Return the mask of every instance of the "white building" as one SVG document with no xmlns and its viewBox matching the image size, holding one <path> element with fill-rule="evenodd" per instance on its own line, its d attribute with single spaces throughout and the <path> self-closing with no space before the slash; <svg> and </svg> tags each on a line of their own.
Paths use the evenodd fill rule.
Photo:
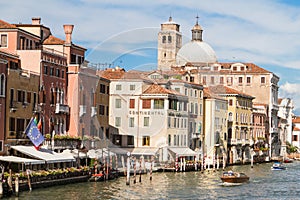
<svg viewBox="0 0 300 200">
<path fill-rule="evenodd" d="M 161 161 L 175 160 L 176 156 L 196 156 L 195 152 L 188 148 L 188 112 L 187 108 L 188 102 L 188 97 L 176 91 L 171 89 L 166 84 L 164 87 L 154 83 L 140 72 L 127 72 L 117 69 L 117 71 L 111 71 L 103 72 L 102 76 L 111 80 L 110 89 L 109 124 L 119 129 L 119 134 L 124 135 L 134 135 L 134 145 L 135 149 L 143 149 L 152 150 L 153 155 L 157 156 Z"/>
<path fill-rule="evenodd" d="M 293 130 L 292 123 L 293 113 L 292 113 L 294 106 L 293 101 L 289 98 L 278 99 L 279 110 L 278 113 L 279 123 L 278 127 L 279 131 L 279 136 L 281 143 L 281 148 L 280 155 L 282 156 L 286 156 L 286 142 L 290 142 L 288 143 L 292 144 L 292 128 Z"/>
</svg>

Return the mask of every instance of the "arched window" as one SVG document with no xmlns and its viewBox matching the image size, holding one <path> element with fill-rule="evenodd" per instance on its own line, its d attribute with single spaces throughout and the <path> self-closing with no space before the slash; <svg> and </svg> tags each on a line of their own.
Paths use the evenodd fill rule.
<svg viewBox="0 0 300 200">
<path fill-rule="evenodd" d="M 172 41 L 172 36 L 168 36 L 168 43 L 171 43 Z"/>
<path fill-rule="evenodd" d="M 166 43 L 166 36 L 163 36 L 162 39 L 162 43 Z"/>
<path fill-rule="evenodd" d="M 2 74 L 0 76 L 0 96 L 5 96 L 5 76 L 6 75 Z"/>
</svg>

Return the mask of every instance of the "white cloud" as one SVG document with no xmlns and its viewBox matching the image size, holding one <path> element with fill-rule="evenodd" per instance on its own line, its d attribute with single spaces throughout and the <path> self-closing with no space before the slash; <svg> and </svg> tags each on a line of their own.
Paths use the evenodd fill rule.
<svg viewBox="0 0 300 200">
<path fill-rule="evenodd" d="M 279 92 L 279 96 L 281 97 L 290 98 L 293 100 L 295 108 L 294 106 L 294 108 L 295 112 L 297 110 L 298 113 L 296 114 L 300 114 L 300 98 L 299 93 L 300 83 L 291 83 L 287 82 L 280 86 Z"/>
<path fill-rule="evenodd" d="M 90 49 L 89 53 L 93 54 L 107 52 L 114 54 L 104 58 L 116 58 L 128 53 L 147 57 L 143 49 L 156 48 L 157 33 L 161 23 L 165 22 L 171 13 L 174 20 L 181 25 L 181 31 L 186 41 L 191 38 L 191 29 L 195 23 L 195 16 L 199 15 L 199 22 L 204 30 L 204 41 L 210 44 L 215 51 L 219 60 L 230 61 L 252 62 L 258 65 L 262 64 L 275 65 L 281 69 L 279 73 L 275 71 L 276 75 L 287 76 L 288 72 L 284 73 L 285 68 L 300 69 L 300 41 L 299 37 L 300 29 L 300 6 L 284 4 L 273 0 L 254 0 L 248 1 L 232 0 L 222 1 L 218 0 L 202 1 L 193 0 L 179 1 L 169 0 L 165 1 L 155 0 L 143 2 L 139 0 L 129 0 L 125 1 L 115 0 L 77 0 L 63 1 L 59 0 L 45 1 L 29 0 L 23 1 L 12 0 L 0 2 L 0 11 L 2 19 L 11 23 L 31 23 L 31 17 L 41 16 L 43 24 L 51 28 L 52 33 L 58 37 L 64 39 L 63 24 L 71 23 L 75 25 L 72 37 L 75 43 Z M 296 93 L 289 93 L 289 82 L 280 87 L 284 96 Z M 290 81 L 299 83 L 299 79 Z M 298 99 L 295 105 L 300 105 Z M 106 60 L 99 60 L 99 62 L 106 62 Z"/>
</svg>

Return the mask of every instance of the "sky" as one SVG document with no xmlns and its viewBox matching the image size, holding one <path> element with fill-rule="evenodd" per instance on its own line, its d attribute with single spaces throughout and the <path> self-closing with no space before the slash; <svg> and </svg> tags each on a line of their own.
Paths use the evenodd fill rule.
<svg viewBox="0 0 300 200">
<path fill-rule="evenodd" d="M 191 30 L 196 21 L 196 16 L 199 16 L 199 23 L 203 29 L 203 40 L 213 48 L 219 62 L 250 62 L 272 72 L 280 77 L 279 87 L 279 98 L 292 98 L 294 102 L 294 113 L 300 116 L 300 5 L 300 1 L 292 0 L 253 0 L 249 1 L 241 0 L 187 0 L 183 1 L 167 0 L 153 0 L 149 1 L 131 0 L 70 0 L 66 1 L 56 0 L 47 1 L 33 0 L 20 1 L 16 0 L 0 1 L 0 11 L 1 19 L 10 23 L 31 23 L 31 17 L 41 17 L 42 24 L 50 28 L 53 35 L 64 40 L 63 24 L 73 24 L 74 28 L 72 36 L 73 43 L 87 48 L 86 59 L 91 63 L 103 68 L 119 65 L 127 70 L 133 69 L 138 70 L 153 70 L 157 68 L 157 35 L 160 28 L 160 24 L 166 22 L 170 16 L 179 24 L 183 37 L 183 44 L 191 40 Z"/>
</svg>

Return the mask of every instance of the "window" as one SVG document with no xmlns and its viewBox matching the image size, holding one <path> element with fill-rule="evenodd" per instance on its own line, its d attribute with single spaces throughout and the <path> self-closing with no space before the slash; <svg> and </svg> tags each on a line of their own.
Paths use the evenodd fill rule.
<svg viewBox="0 0 300 200">
<path fill-rule="evenodd" d="M 99 115 L 104 115 L 105 113 L 104 114 L 105 110 L 105 106 L 103 105 L 99 105 Z"/>
<path fill-rule="evenodd" d="M 121 117 L 115 117 L 115 125 L 116 127 L 120 127 L 121 125 Z"/>
<path fill-rule="evenodd" d="M 53 76 L 54 74 L 54 68 L 52 67 L 50 67 L 50 75 Z"/>
<path fill-rule="evenodd" d="M 224 84 L 224 77 L 220 77 L 220 84 Z"/>
<path fill-rule="evenodd" d="M 298 135 L 293 135 L 293 141 L 298 141 Z"/>
<path fill-rule="evenodd" d="M 172 36 L 168 36 L 168 43 L 171 43 L 172 41 Z"/>
<path fill-rule="evenodd" d="M 61 72 L 61 78 L 64 78 L 65 77 L 65 73 L 63 69 Z"/>
<path fill-rule="evenodd" d="M 239 77 L 238 79 L 238 83 L 241 84 L 243 83 L 243 77 Z"/>
<path fill-rule="evenodd" d="M 60 70 L 58 69 L 56 69 L 56 75 L 55 73 L 56 77 L 60 77 Z"/>
<path fill-rule="evenodd" d="M 48 74 L 48 66 L 44 65 L 44 74 Z"/>
<path fill-rule="evenodd" d="M 1 40 L 0 47 L 7 47 L 7 34 L 2 34 L 1 36 Z"/>
<path fill-rule="evenodd" d="M 164 100 L 159 99 L 155 99 L 154 102 L 154 109 L 164 109 Z"/>
<path fill-rule="evenodd" d="M 214 77 L 211 77 L 211 84 L 214 84 Z"/>
<path fill-rule="evenodd" d="M 233 81 L 233 78 L 231 77 L 227 77 L 227 83 L 228 85 L 232 85 Z"/>
<path fill-rule="evenodd" d="M 130 109 L 135 108 L 135 99 L 130 99 L 129 106 L 129 108 L 132 108 Z"/>
<path fill-rule="evenodd" d="M 191 76 L 190 78 L 190 82 L 194 82 L 194 77 Z"/>
<path fill-rule="evenodd" d="M 168 138 L 168 145 L 171 146 L 171 135 L 169 133 Z"/>
<path fill-rule="evenodd" d="M 206 79 L 205 75 L 202 79 L 202 83 L 205 84 L 206 84 Z"/>
<path fill-rule="evenodd" d="M 179 94 L 180 92 L 180 88 L 175 88 L 175 92 L 176 90 Z"/>
<path fill-rule="evenodd" d="M 129 120 L 129 127 L 134 127 L 134 117 L 130 117 Z"/>
<path fill-rule="evenodd" d="M 251 83 L 251 77 L 247 77 L 247 81 L 246 79 L 248 85 L 249 84 Z"/>
<path fill-rule="evenodd" d="M 100 84 L 100 93 L 105 94 L 105 88 L 106 88 L 104 84 Z"/>
<path fill-rule="evenodd" d="M 142 145 L 145 146 L 150 146 L 150 136 L 143 136 L 143 141 Z"/>
<path fill-rule="evenodd" d="M 25 100 L 25 91 L 19 90 L 18 91 L 18 95 L 17 99 L 18 97 L 18 102 L 24 102 Z"/>
<path fill-rule="evenodd" d="M 15 131 L 15 118 L 10 118 L 9 125 L 9 131 Z"/>
<path fill-rule="evenodd" d="M 149 99 L 143 99 L 142 104 L 142 108 L 145 109 L 150 109 L 151 107 L 151 100 Z"/>
<path fill-rule="evenodd" d="M 135 90 L 135 85 L 130 85 L 130 89 L 131 91 Z"/>
<path fill-rule="evenodd" d="M 121 108 L 121 99 L 115 99 L 115 108 Z"/>
<path fill-rule="evenodd" d="M 166 43 L 166 36 L 163 36 L 162 39 L 162 43 Z"/>
<path fill-rule="evenodd" d="M 116 84 L 116 90 L 121 90 L 122 89 L 122 85 L 118 84 L 117 86 Z"/>
<path fill-rule="evenodd" d="M 5 76 L 6 75 L 2 74 L 0 76 L 0 96 L 4 97 L 5 95 Z"/>
<path fill-rule="evenodd" d="M 174 136 L 174 146 L 176 146 L 176 138 L 177 138 L 175 134 Z"/>
<path fill-rule="evenodd" d="M 149 127 L 149 117 L 144 117 L 144 127 Z"/>
<path fill-rule="evenodd" d="M 27 92 L 27 98 L 26 102 L 29 103 L 31 103 L 31 92 Z"/>
<path fill-rule="evenodd" d="M 261 77 L 261 84 L 265 84 L 266 82 L 265 77 Z"/>
</svg>

